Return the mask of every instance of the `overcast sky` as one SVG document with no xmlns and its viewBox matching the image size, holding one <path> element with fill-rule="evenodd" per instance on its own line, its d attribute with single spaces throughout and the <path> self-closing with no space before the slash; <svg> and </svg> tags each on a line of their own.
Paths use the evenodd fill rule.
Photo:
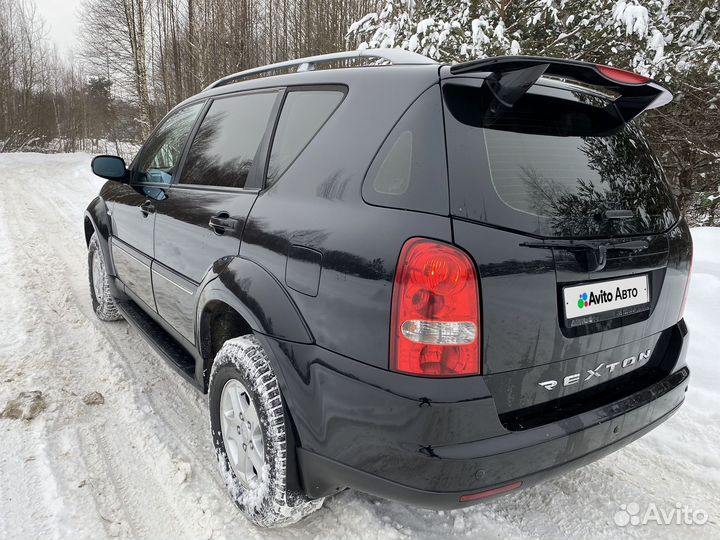
<svg viewBox="0 0 720 540">
<path fill-rule="evenodd" d="M 49 39 L 56 43 L 60 52 L 68 58 L 75 47 L 78 39 L 78 16 L 77 12 L 82 0 L 34 0 L 37 6 L 38 12 L 45 21 Z"/>
</svg>

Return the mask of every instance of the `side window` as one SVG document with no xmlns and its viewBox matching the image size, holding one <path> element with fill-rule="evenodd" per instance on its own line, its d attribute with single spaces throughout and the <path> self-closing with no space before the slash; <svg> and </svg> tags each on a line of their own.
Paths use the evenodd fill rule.
<svg viewBox="0 0 720 540">
<path fill-rule="evenodd" d="M 180 160 L 186 142 L 198 114 L 205 103 L 199 102 L 183 108 L 175 112 L 165 120 L 147 142 L 144 147 L 136 170 L 137 174 L 136 181 L 149 183 L 168 184 L 172 183 L 175 172 Z"/>
<path fill-rule="evenodd" d="M 412 169 L 413 143 L 413 132 L 409 130 L 403 130 L 395 139 L 392 145 L 382 161 L 376 173 L 373 177 L 372 184 L 373 189 L 379 194 L 384 195 L 395 195 L 399 196 L 405 194 L 409 188 Z"/>
<path fill-rule="evenodd" d="M 374 205 L 421 211 L 445 215 L 449 214 L 449 203 L 446 156 L 441 94 L 438 86 L 433 86 L 416 100 L 397 123 L 383 143 L 368 171 L 363 184 L 362 193 L 364 201 Z"/>
<path fill-rule="evenodd" d="M 285 99 L 274 137 L 267 175 L 267 185 L 271 185 L 279 179 L 305 148 L 327 120 L 333 113 L 344 97 L 344 92 L 337 90 L 298 90 L 289 92 Z"/>
<path fill-rule="evenodd" d="M 268 124 L 278 92 L 273 92 L 239 95 L 218 99 L 213 102 L 198 131 L 190 147 L 180 180 L 180 184 L 191 184 L 243 188 L 246 183 Z"/>
</svg>

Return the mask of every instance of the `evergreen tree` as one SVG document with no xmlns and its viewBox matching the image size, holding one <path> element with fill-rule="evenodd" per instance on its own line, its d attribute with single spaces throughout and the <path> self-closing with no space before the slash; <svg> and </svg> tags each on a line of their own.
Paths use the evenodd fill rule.
<svg viewBox="0 0 720 540">
<path fill-rule="evenodd" d="M 679 3 L 669 0 L 626 1 L 622 0 L 429 0 L 422 2 L 411 0 L 387 1 L 380 12 L 368 14 L 350 27 L 349 37 L 362 39 L 362 47 L 396 47 L 418 52 L 442 62 L 455 62 L 491 56 L 520 54 L 553 56 L 599 62 L 626 67 L 651 75 L 665 75 L 697 63 L 705 65 L 708 69 L 720 73 L 720 9 L 715 1 L 705 0 Z"/>
</svg>

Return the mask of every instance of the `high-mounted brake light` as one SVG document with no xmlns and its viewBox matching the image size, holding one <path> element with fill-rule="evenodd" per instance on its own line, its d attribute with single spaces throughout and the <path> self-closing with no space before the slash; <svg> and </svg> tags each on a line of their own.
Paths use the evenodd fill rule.
<svg viewBox="0 0 720 540">
<path fill-rule="evenodd" d="M 423 238 L 413 238 L 406 242 L 400 254 L 394 285 L 391 328 L 390 367 L 395 371 L 421 376 L 446 377 L 480 374 L 480 355 L 479 351 L 480 329 L 478 282 L 474 265 L 468 256 L 456 247 Z"/>
<path fill-rule="evenodd" d="M 619 83 L 628 84 L 647 84 L 651 79 L 633 72 L 628 71 L 604 65 L 596 65 L 597 70 L 606 78 Z"/>
</svg>

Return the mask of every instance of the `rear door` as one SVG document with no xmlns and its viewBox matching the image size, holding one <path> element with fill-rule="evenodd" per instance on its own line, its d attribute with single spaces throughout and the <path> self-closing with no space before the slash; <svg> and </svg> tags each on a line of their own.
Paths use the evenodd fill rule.
<svg viewBox="0 0 720 540">
<path fill-rule="evenodd" d="M 133 166 L 131 181 L 128 185 L 117 183 L 112 200 L 112 231 L 111 247 L 114 265 L 118 276 L 133 297 L 145 310 L 156 311 L 153 295 L 150 269 L 153 255 L 155 216 L 157 205 L 165 198 L 166 190 L 177 171 L 188 136 L 204 103 L 198 102 L 181 108 L 168 115 L 146 142 Z"/>
<path fill-rule="evenodd" d="M 271 126 L 278 105 L 280 92 L 275 89 L 220 97 L 210 102 L 191 142 L 179 177 L 165 189 L 163 199 L 156 202 L 156 214 L 152 281 L 158 313 L 190 343 L 194 343 L 194 322 L 196 298 L 200 283 L 216 261 L 237 255 L 244 225 L 261 186 Z"/>
<path fill-rule="evenodd" d="M 679 213 L 662 171 L 637 126 L 625 122 L 605 97 L 580 88 L 546 81 L 536 84 L 510 108 L 497 107 L 482 80 L 456 77 L 446 80 L 443 88 L 454 239 L 475 258 L 480 276 L 483 326 L 483 373 L 502 415 L 594 388 L 643 367 L 660 365 L 669 345 L 668 329 L 678 321 L 689 257 L 687 227 L 678 223 Z"/>
</svg>

